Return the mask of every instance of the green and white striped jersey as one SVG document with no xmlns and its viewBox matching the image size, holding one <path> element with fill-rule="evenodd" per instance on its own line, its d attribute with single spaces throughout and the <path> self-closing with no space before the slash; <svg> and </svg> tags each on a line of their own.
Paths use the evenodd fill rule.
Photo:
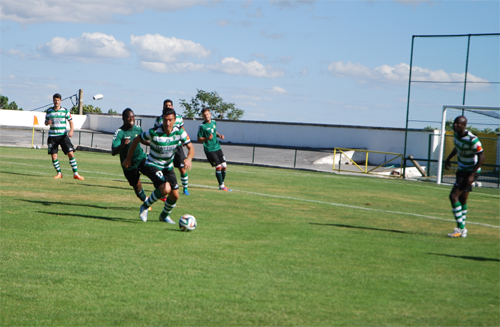
<svg viewBox="0 0 500 327">
<path fill-rule="evenodd" d="M 174 125 L 174 127 L 178 127 L 180 129 L 184 126 L 183 119 L 181 115 L 176 115 L 176 119 Z M 153 128 L 157 128 L 159 126 L 163 124 L 163 117 L 161 116 L 159 116 L 156 120 Z"/>
<path fill-rule="evenodd" d="M 52 121 L 49 131 L 49 137 L 60 136 L 67 134 L 67 123 L 72 119 L 71 114 L 69 110 L 63 107 L 56 111 L 53 106 L 47 110 L 46 115 L 46 121 Z"/>
<path fill-rule="evenodd" d="M 161 170 L 165 169 L 171 170 L 173 167 L 173 161 L 177 147 L 181 147 L 183 145 L 191 143 L 191 141 L 188 135 L 184 129 L 179 129 L 178 127 L 174 127 L 170 135 L 168 135 L 163 131 L 162 125 L 155 128 L 149 129 L 141 134 L 141 139 L 144 141 L 150 141 L 150 150 L 145 165 L 148 166 L 154 166 Z"/>
<path fill-rule="evenodd" d="M 477 136 L 476 136 L 467 130 L 465 132 L 465 136 L 461 138 L 457 137 L 457 133 L 454 133 L 454 144 L 457 150 L 457 154 L 458 168 L 459 171 L 472 171 L 478 160 L 477 154 L 483 152 L 482 144 Z M 480 172 L 481 168 L 477 171 Z"/>
</svg>

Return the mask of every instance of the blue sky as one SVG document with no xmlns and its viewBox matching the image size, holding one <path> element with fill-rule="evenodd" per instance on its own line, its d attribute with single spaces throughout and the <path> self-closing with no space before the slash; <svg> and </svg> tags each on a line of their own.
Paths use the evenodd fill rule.
<svg viewBox="0 0 500 327">
<path fill-rule="evenodd" d="M 84 103 L 119 112 L 130 106 L 138 115 L 159 115 L 165 98 L 173 99 L 176 110 L 182 112 L 178 99 L 190 100 L 199 90 L 218 92 L 226 102 L 232 102 L 245 112 L 243 120 L 318 123 L 366 126 L 405 127 L 409 67 L 412 36 L 496 33 L 500 31 L 500 1 L 215 1 L 103 0 L 2 0 L 0 7 L 1 29 L 1 75 L 0 92 L 26 111 L 51 103 L 52 94 L 58 92 L 67 97 L 82 89 Z M 464 72 L 446 71 L 446 67 L 433 67 L 429 62 L 427 67 L 418 67 L 431 73 L 437 71 L 448 76 Z M 92 101 L 92 95 L 101 93 L 105 99 Z M 62 105 L 70 107 L 72 103 L 65 101 Z M 475 76 L 487 80 L 491 77 Z"/>
</svg>

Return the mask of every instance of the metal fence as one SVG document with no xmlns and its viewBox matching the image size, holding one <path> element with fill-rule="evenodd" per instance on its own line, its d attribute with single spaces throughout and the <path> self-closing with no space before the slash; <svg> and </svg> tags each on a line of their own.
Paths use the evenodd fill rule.
<svg viewBox="0 0 500 327">
<path fill-rule="evenodd" d="M 404 166 L 411 165 L 407 158 L 408 145 L 416 146 L 408 130 L 429 130 L 429 141 L 436 135 L 435 131 L 440 129 L 443 105 L 461 105 L 495 107 L 500 107 L 500 33 L 492 34 L 446 35 L 417 35 L 412 37 L 409 82 L 408 91 L 404 156 L 405 160 Z M 430 141 L 426 143 L 421 142 L 420 146 L 424 153 L 428 153 L 428 158 L 414 158 L 421 164 L 428 168 L 437 164 L 439 146 Z M 468 125 L 480 131 L 489 131 L 487 137 L 498 138 L 499 121 L 478 119 L 477 121 L 470 120 Z M 487 181 L 495 185 L 499 186 L 499 165 L 497 161 L 493 167 L 488 167 L 494 171 L 493 178 L 489 176 Z M 432 176 L 432 171 L 427 172 Z"/>
</svg>

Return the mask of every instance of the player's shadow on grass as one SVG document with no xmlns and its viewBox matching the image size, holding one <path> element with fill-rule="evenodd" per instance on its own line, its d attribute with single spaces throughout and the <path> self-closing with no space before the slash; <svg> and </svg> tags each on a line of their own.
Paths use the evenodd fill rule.
<svg viewBox="0 0 500 327">
<path fill-rule="evenodd" d="M 357 226 L 347 225 L 343 224 L 323 223 L 309 223 L 313 225 L 330 226 L 340 227 L 358 229 L 370 230 L 388 232 L 396 233 L 409 234 L 415 234 L 415 233 L 403 231 L 387 229 L 369 227 Z"/>
<path fill-rule="evenodd" d="M 435 253 L 427 253 L 427 254 L 439 256 L 443 256 L 447 257 L 465 259 L 469 260 L 482 261 L 487 261 L 500 262 L 500 259 L 489 258 L 473 256 L 464 256 L 454 255 Z"/>
<path fill-rule="evenodd" d="M 128 207 L 120 207 L 100 206 L 88 204 L 69 203 L 61 202 L 46 201 L 36 200 L 23 199 L 20 201 L 23 201 L 31 203 L 40 204 L 46 206 L 57 205 L 78 206 L 100 209 L 126 210 L 129 211 L 132 209 Z"/>
<path fill-rule="evenodd" d="M 39 213 L 44 214 L 58 216 L 66 216 L 74 218 L 75 217 L 91 219 L 98 219 L 103 220 L 120 222 L 133 223 L 143 223 L 138 218 L 136 219 L 131 219 L 119 217 L 114 217 L 87 215 L 78 214 L 70 213 L 61 213 L 47 212 L 39 211 Z"/>
<path fill-rule="evenodd" d="M 127 191 L 131 190 L 133 191 L 132 187 L 127 187 L 109 186 L 105 185 L 87 184 L 79 184 L 79 186 L 97 187 L 106 188 L 116 189 L 123 190 L 127 190 Z"/>
<path fill-rule="evenodd" d="M 32 174 L 18 173 L 12 172 L 2 171 L 2 174 L 8 174 L 24 176 L 37 177 L 39 177 L 39 174 Z"/>
</svg>

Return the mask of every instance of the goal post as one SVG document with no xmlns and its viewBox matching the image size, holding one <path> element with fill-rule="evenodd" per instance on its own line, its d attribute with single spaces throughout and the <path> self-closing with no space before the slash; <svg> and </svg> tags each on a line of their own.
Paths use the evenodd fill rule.
<svg viewBox="0 0 500 327">
<path fill-rule="evenodd" d="M 461 115 L 464 115 L 468 120 L 467 128 L 475 123 L 469 119 L 467 112 L 471 114 L 487 117 L 486 122 L 481 124 L 494 127 L 495 125 L 497 130 L 500 125 L 500 107 L 471 106 L 459 105 L 444 105 L 442 112 L 441 130 L 440 135 L 439 147 L 438 166 L 436 183 L 440 185 L 443 177 L 443 166 L 446 136 L 446 130 L 447 114 L 450 110 L 455 109 L 462 110 Z M 495 146 L 496 150 L 496 165 L 498 165 L 499 158 L 498 153 L 498 146 Z M 498 140 L 498 132 L 496 132 L 497 138 Z M 496 145 L 500 144 L 497 140 Z M 453 119 L 456 117 L 450 117 Z"/>
</svg>

